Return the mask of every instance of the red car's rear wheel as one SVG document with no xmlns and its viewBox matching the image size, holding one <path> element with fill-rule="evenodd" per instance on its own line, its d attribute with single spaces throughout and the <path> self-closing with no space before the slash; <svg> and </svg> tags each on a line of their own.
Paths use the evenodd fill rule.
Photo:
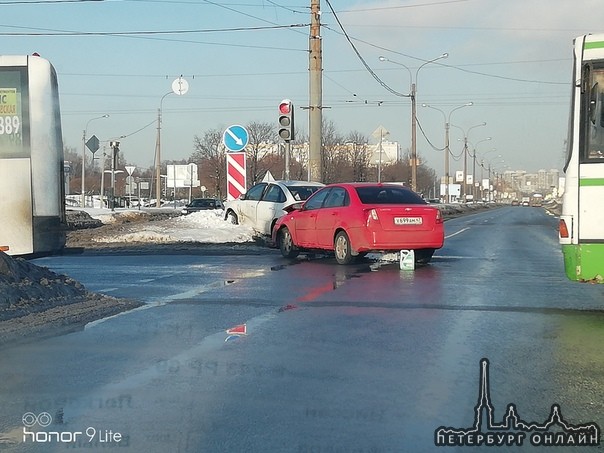
<svg viewBox="0 0 604 453">
<path fill-rule="evenodd" d="M 350 241 L 348 236 L 345 231 L 341 231 L 336 234 L 334 242 L 334 250 L 336 259 L 339 264 L 349 264 L 353 259 Z"/>
</svg>

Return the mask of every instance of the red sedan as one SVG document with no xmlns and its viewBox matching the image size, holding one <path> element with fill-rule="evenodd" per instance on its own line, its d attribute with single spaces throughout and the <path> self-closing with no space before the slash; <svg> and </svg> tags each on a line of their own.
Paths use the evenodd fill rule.
<svg viewBox="0 0 604 453">
<path fill-rule="evenodd" d="M 301 250 L 319 250 L 334 251 L 338 264 L 348 264 L 357 256 L 363 256 L 369 252 L 398 252 L 402 250 L 414 250 L 416 263 L 424 264 L 429 262 L 435 250 L 442 247 L 444 242 L 444 232 L 443 219 L 439 209 L 429 205 L 417 194 L 408 188 L 397 184 L 359 183 L 341 183 L 326 186 L 315 193 L 305 202 L 292 205 L 284 209 L 289 212 L 278 220 L 272 232 L 274 242 L 280 249 L 283 256 L 289 258 L 295 258 Z"/>
</svg>

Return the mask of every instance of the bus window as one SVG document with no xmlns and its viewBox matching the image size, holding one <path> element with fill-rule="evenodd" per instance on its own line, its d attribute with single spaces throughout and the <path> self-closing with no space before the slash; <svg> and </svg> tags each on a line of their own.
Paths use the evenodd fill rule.
<svg viewBox="0 0 604 453">
<path fill-rule="evenodd" d="M 587 94 L 589 100 L 587 116 L 589 120 L 586 123 L 587 130 L 585 135 L 586 137 L 585 149 L 586 153 L 586 160 L 590 160 L 594 159 L 600 161 L 604 158 L 604 69 L 593 69 L 591 76 L 591 88 Z"/>
<path fill-rule="evenodd" d="M 28 137 L 24 137 L 24 131 L 27 131 L 27 125 L 23 122 L 28 118 L 27 105 L 27 72 L 21 68 L 2 68 L 0 71 L 0 158 L 29 157 L 29 150 L 27 145 L 26 147 Z"/>
</svg>

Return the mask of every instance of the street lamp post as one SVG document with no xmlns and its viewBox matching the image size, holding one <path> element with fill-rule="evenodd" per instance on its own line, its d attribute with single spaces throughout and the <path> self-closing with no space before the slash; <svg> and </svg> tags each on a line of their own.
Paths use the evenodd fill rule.
<svg viewBox="0 0 604 453">
<path fill-rule="evenodd" d="M 496 148 L 492 148 L 492 149 L 483 153 L 482 156 L 480 165 L 481 167 L 481 198 L 484 198 L 484 185 L 482 185 L 483 181 L 483 170 L 485 169 L 484 164 L 484 157 L 489 153 L 497 151 L 497 149 Z M 501 158 L 503 156 L 499 155 L 498 154 L 497 158 Z M 489 180 L 488 184 L 490 185 L 490 173 L 489 176 Z"/>
<path fill-rule="evenodd" d="M 408 70 L 410 79 L 410 94 L 406 95 L 398 94 L 403 97 L 409 97 L 411 100 L 412 113 L 411 111 L 411 164 L 412 190 L 417 191 L 417 148 L 416 131 L 417 127 L 416 112 L 416 99 L 418 75 L 421 68 L 428 64 L 448 57 L 448 53 L 443 54 L 430 60 L 426 61 L 417 68 L 415 75 L 415 83 L 411 70 L 406 65 L 389 59 L 383 56 L 378 57 L 380 61 L 387 61 L 403 67 Z"/>
<path fill-rule="evenodd" d="M 470 131 L 475 128 L 483 126 L 486 126 L 487 122 L 485 122 L 469 127 L 466 132 L 463 128 L 458 126 L 450 125 L 461 130 L 463 134 L 464 145 L 463 152 L 463 180 L 461 188 L 461 195 L 462 201 L 466 201 L 467 189 L 467 156 L 469 152 L 468 149 L 468 139 Z"/>
<path fill-rule="evenodd" d="M 492 158 L 491 161 L 488 161 L 488 178 L 487 182 L 488 188 L 487 186 L 488 194 L 488 201 L 492 201 L 490 199 L 490 186 L 491 170 L 491 166 Z M 485 156 L 489 153 L 497 151 L 496 147 L 492 149 L 483 153 L 483 157 L 481 160 L 481 184 L 483 179 L 482 170 L 484 170 L 485 169 L 484 164 L 484 156 Z M 501 159 L 501 162 L 504 162 L 501 155 L 497 155 L 494 159 Z M 484 186 L 482 186 L 481 196 L 484 190 Z"/>
<path fill-rule="evenodd" d="M 83 131 L 82 144 L 82 161 L 81 184 L 81 207 L 84 208 L 85 206 L 85 171 L 86 151 L 85 153 L 86 147 L 86 137 L 88 126 L 91 122 L 95 120 L 110 117 L 106 114 L 101 116 L 93 118 L 88 120 Z"/>
<path fill-rule="evenodd" d="M 472 196 L 475 203 L 476 199 L 476 194 L 474 189 L 476 186 L 475 176 L 476 174 L 476 156 L 478 145 L 479 144 L 485 141 L 489 141 L 492 140 L 492 137 L 486 137 L 488 138 L 478 141 L 473 147 L 473 163 L 472 176 L 473 180 L 472 191 Z"/>
<path fill-rule="evenodd" d="M 169 95 L 174 93 L 171 91 L 163 95 L 160 101 L 160 105 L 158 109 L 157 127 L 156 150 L 155 156 L 156 184 L 156 206 L 157 208 L 161 207 L 161 186 L 160 182 L 161 176 L 161 124 L 162 106 L 164 98 Z"/>
<path fill-rule="evenodd" d="M 115 174 L 117 170 L 117 165 L 118 157 L 120 142 L 116 141 L 110 142 L 110 147 L 112 152 L 111 157 L 112 157 L 111 164 L 111 210 L 114 211 L 115 209 Z"/>
<path fill-rule="evenodd" d="M 422 104 L 423 107 L 431 108 L 438 111 L 442 113 L 445 121 L 445 149 L 444 147 L 445 157 L 445 203 L 450 203 L 449 190 L 449 176 L 450 168 L 449 170 L 450 138 L 450 126 L 451 116 L 453 112 L 460 109 L 465 107 L 472 106 L 474 102 L 470 102 L 454 108 L 449 112 L 448 116 L 444 111 L 440 109 L 427 104 Z"/>
<path fill-rule="evenodd" d="M 491 167 L 495 177 L 495 179 L 493 186 L 493 199 L 491 200 L 491 197 L 489 197 L 489 201 L 493 201 L 497 201 L 497 199 L 501 200 L 501 194 L 499 189 L 500 171 L 494 165 L 505 164 L 505 160 L 501 158 L 501 154 L 497 158 L 501 160 L 489 164 L 489 178 L 490 180 Z"/>
<path fill-rule="evenodd" d="M 172 91 L 167 92 L 161 97 L 158 112 L 157 127 L 156 150 L 155 156 L 156 178 L 156 206 L 157 208 L 161 207 L 161 186 L 160 182 L 161 176 L 161 132 L 162 110 L 163 99 L 170 94 L 183 95 L 187 93 L 189 88 L 188 82 L 181 76 L 173 81 L 172 86 Z"/>
</svg>

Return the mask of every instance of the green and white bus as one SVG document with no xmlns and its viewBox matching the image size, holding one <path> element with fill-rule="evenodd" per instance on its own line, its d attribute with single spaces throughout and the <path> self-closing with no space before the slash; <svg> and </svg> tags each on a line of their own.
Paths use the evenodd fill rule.
<svg viewBox="0 0 604 453">
<path fill-rule="evenodd" d="M 565 271 L 570 280 L 604 283 L 604 34 L 591 34 L 575 38 L 574 43 L 574 55 L 572 96 L 568 138 L 568 146 L 565 167 L 565 186 L 562 213 L 559 223 L 559 240 L 563 251 Z"/>
</svg>

